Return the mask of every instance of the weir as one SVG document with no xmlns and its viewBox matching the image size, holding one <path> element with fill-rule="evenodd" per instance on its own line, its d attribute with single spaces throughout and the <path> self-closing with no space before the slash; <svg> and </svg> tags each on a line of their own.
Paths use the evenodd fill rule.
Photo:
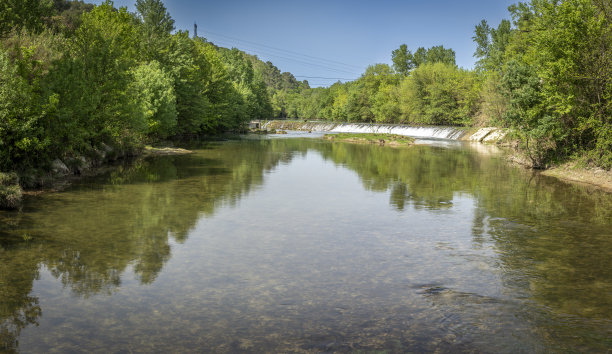
<svg viewBox="0 0 612 354">
<path fill-rule="evenodd" d="M 378 133 L 393 134 L 423 138 L 435 138 L 457 140 L 465 134 L 465 130 L 452 127 L 420 127 L 400 125 L 385 125 L 363 124 L 339 124 L 331 130 L 332 132 L 359 133 Z"/>
<path fill-rule="evenodd" d="M 494 128 L 482 128 L 469 131 L 464 128 L 443 126 L 414 126 L 398 124 L 351 123 L 310 122 L 273 120 L 264 123 L 261 128 L 268 129 L 295 130 L 340 133 L 377 133 L 394 134 L 419 138 L 431 138 L 453 140 L 463 140 L 483 142 L 495 142 L 502 139 L 506 133 L 506 129 Z"/>
</svg>

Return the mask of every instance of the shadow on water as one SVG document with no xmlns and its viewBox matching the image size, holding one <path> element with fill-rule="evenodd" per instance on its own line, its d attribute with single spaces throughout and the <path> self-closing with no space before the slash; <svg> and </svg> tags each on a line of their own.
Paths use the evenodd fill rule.
<svg viewBox="0 0 612 354">
<path fill-rule="evenodd" d="M 558 343 L 556 349 L 604 349 L 612 344 L 606 337 L 612 306 L 611 242 L 612 197 L 608 194 L 566 184 L 510 166 L 500 157 L 482 156 L 462 147 L 418 146 L 397 149 L 377 146 L 336 143 L 307 139 L 266 139 L 208 144 L 192 155 L 153 157 L 120 167 L 106 175 L 84 180 L 62 192 L 28 198 L 22 212 L 0 212 L 0 350 L 17 351 L 20 332 L 28 326 L 36 326 L 43 311 L 37 298 L 30 294 L 42 266 L 75 295 L 85 299 L 95 295 L 111 295 L 120 289 L 125 272 L 131 269 L 141 284 L 153 284 L 172 254 L 172 243 L 184 243 L 199 219 L 213 216 L 219 207 L 239 205 L 240 199 L 264 185 L 265 174 L 315 151 L 325 160 L 356 173 L 366 191 L 389 194 L 389 206 L 396 214 L 414 211 L 451 212 L 462 195 L 474 200 L 471 236 L 474 249 L 495 247 L 495 261 L 508 299 L 495 298 L 457 289 L 445 283 L 414 284 L 410 291 L 428 302 L 433 309 L 438 328 L 435 332 L 421 331 L 415 323 L 413 336 L 368 343 L 358 340 L 349 344 L 350 333 L 375 333 L 380 340 L 385 323 L 344 323 L 344 329 L 328 327 L 324 335 L 306 334 L 294 343 L 296 347 L 283 347 L 268 343 L 270 347 L 311 351 L 341 351 L 387 349 L 401 351 L 406 348 L 429 350 L 437 348 L 472 351 L 478 338 L 470 336 L 470 324 L 483 322 L 492 327 L 499 316 L 520 316 L 531 330 Z M 427 337 L 440 332 L 450 333 L 463 339 L 433 342 Z M 513 310 L 504 314 L 495 313 L 501 302 Z M 453 247 L 440 243 L 439 250 L 452 256 Z M 307 322 L 314 323 L 320 319 L 304 315 Z M 570 341 L 577 336 L 583 338 L 578 344 Z M 573 323 L 567 327 L 557 323 Z"/>
</svg>

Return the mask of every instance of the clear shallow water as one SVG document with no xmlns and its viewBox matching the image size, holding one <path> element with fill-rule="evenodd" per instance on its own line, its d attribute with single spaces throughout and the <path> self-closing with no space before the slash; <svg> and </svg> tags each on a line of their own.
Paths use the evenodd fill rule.
<svg viewBox="0 0 612 354">
<path fill-rule="evenodd" d="M 386 350 L 390 352 L 422 351 L 465 352 L 607 352 L 612 346 L 612 195 L 567 184 L 508 165 L 499 156 L 467 145 L 430 143 L 405 149 L 336 143 L 304 138 L 279 138 L 206 144 L 193 155 L 147 159 L 78 184 L 63 192 L 30 197 L 21 213 L 0 212 L 0 349 L 28 352 L 335 352 Z"/>
</svg>

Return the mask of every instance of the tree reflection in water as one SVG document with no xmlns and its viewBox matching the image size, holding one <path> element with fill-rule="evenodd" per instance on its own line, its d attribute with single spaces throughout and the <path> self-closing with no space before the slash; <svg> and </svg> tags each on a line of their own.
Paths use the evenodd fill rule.
<svg viewBox="0 0 612 354">
<path fill-rule="evenodd" d="M 399 213 L 408 213 L 411 208 L 419 210 L 451 210 L 458 195 L 468 195 L 476 201 L 471 235 L 476 246 L 490 242 L 495 245 L 504 284 L 509 290 L 543 306 L 560 316 L 573 316 L 571 320 L 580 321 L 585 318 L 609 319 L 610 299 L 600 295 L 612 293 L 609 263 L 611 244 L 612 197 L 608 194 L 562 183 L 507 164 L 502 158 L 481 156 L 466 148 L 455 149 L 427 146 L 401 148 L 335 143 L 305 139 L 266 139 L 251 141 L 236 141 L 206 146 L 193 155 L 148 158 L 118 168 L 109 174 L 81 182 L 63 192 L 30 197 L 21 213 L 1 212 L 0 220 L 0 350 L 17 350 L 20 331 L 27 326 L 36 324 L 43 311 L 31 293 L 40 268 L 44 267 L 76 295 L 86 298 L 98 294 L 112 294 L 120 288 L 123 274 L 131 268 L 142 284 L 152 284 L 172 255 L 172 242 L 183 244 L 199 219 L 212 216 L 220 206 L 236 206 L 242 197 L 263 185 L 266 173 L 312 151 L 335 164 L 356 172 L 366 190 L 389 194 L 389 205 Z M 536 327 L 545 332 L 547 327 L 536 323 Z"/>
</svg>

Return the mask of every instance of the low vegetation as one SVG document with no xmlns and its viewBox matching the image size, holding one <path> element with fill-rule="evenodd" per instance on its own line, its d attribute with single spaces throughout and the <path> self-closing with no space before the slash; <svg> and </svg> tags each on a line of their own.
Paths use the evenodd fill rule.
<svg viewBox="0 0 612 354">
<path fill-rule="evenodd" d="M 7 174 L 5 173 L 0 173 L 0 208 L 7 209 L 14 209 L 19 207 L 21 203 L 22 195 L 22 191 L 20 186 L 18 176 L 14 173 Z"/>
<path fill-rule="evenodd" d="M 328 140 L 358 143 L 363 143 L 384 145 L 393 146 L 408 146 L 413 144 L 415 139 L 405 136 L 394 134 L 365 133 L 364 133 L 341 133 L 337 134 L 326 134 L 323 138 Z"/>
</svg>

